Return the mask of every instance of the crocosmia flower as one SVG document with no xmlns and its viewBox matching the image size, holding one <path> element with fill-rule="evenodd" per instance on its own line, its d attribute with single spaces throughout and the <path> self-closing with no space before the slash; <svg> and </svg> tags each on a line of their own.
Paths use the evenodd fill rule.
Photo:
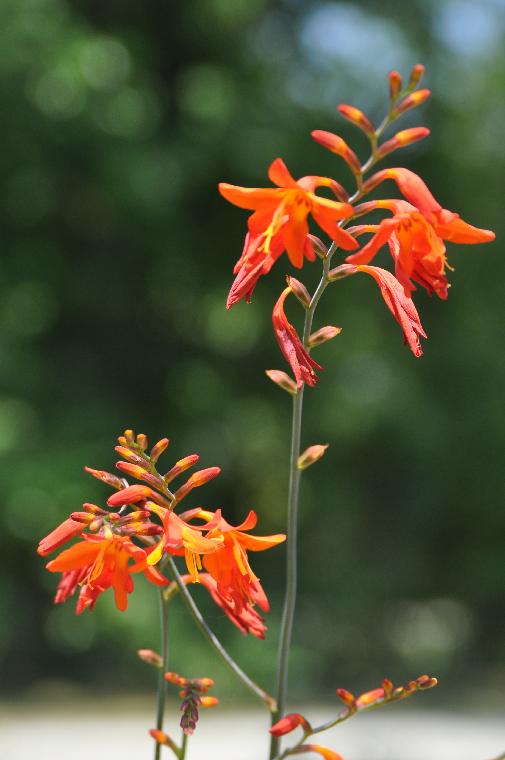
<svg viewBox="0 0 505 760">
<path fill-rule="evenodd" d="M 380 208 L 388 209 L 393 212 L 393 217 L 383 220 L 375 229 L 375 234 L 359 252 L 345 259 L 352 264 L 368 264 L 384 244 L 388 243 L 395 265 L 395 273 L 408 295 L 415 289 L 414 281 L 431 293 L 435 292 L 442 300 L 447 298 L 448 284 L 445 271 L 447 265 L 445 241 L 466 244 L 488 243 L 496 238 L 492 231 L 477 228 L 464 221 L 456 214 L 441 207 L 420 177 L 407 169 L 393 168 L 378 173 L 368 181 L 367 188 L 372 189 L 386 179 L 393 179 L 407 200 L 383 200 L 367 202 L 356 209 L 359 213 Z"/>
<path fill-rule="evenodd" d="M 354 250 L 358 245 L 349 233 L 338 226 L 338 222 L 352 215 L 352 206 L 344 200 L 346 196 L 340 185 L 330 178 L 314 176 L 307 176 L 294 180 L 283 161 L 279 157 L 270 166 L 268 176 L 277 188 L 245 188 L 223 183 L 219 183 L 219 192 L 231 203 L 254 212 L 248 219 L 249 232 L 243 252 L 234 270 L 236 277 L 228 298 L 228 308 L 243 297 L 249 299 L 259 277 L 269 271 L 276 259 L 285 251 L 294 267 L 302 268 L 304 257 L 313 261 L 315 256 L 309 235 L 308 216 L 312 216 L 321 229 L 344 250 Z M 328 187 L 340 200 L 335 201 L 316 195 L 315 190 L 320 187 Z"/>
<path fill-rule="evenodd" d="M 292 291 L 288 286 L 281 294 L 273 309 L 272 319 L 275 336 L 282 353 L 289 364 L 295 376 L 298 390 L 305 383 L 310 386 L 314 386 L 319 381 L 315 371 L 324 369 L 310 357 L 295 329 L 288 320 L 284 310 L 284 304 L 287 297 Z"/>
</svg>

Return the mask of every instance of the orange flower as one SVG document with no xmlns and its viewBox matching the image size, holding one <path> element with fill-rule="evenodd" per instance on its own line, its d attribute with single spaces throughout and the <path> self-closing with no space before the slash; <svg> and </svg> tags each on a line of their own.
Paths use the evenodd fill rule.
<svg viewBox="0 0 505 760">
<path fill-rule="evenodd" d="M 286 250 L 291 263 L 298 268 L 302 268 L 304 257 L 314 261 L 315 256 L 309 236 L 308 217 L 310 213 L 318 225 L 340 246 L 346 250 L 357 248 L 357 243 L 350 234 L 338 226 L 339 221 L 352 215 L 353 211 L 351 204 L 342 201 L 346 196 L 345 192 L 334 180 L 325 177 L 311 176 L 302 177 L 297 181 L 292 177 L 282 159 L 278 158 L 269 166 L 268 176 L 277 188 L 245 188 L 223 183 L 219 183 L 219 191 L 228 201 L 242 208 L 254 211 L 248 222 L 249 231 L 242 254 L 234 269 L 236 276 L 226 304 L 228 308 L 244 296 L 249 300 L 258 278 L 269 271 L 276 259 Z M 331 200 L 316 195 L 315 190 L 322 186 L 329 187 L 340 201 Z"/>
<path fill-rule="evenodd" d="M 317 744 L 305 744 L 297 747 L 290 751 L 290 754 L 302 754 L 310 752 L 316 753 L 322 756 L 326 760 L 343 760 L 342 756 L 336 752 L 330 749 Z"/>
<path fill-rule="evenodd" d="M 55 559 L 47 563 L 47 569 L 52 572 L 60 572 L 64 574 L 59 587 L 60 597 L 57 601 L 63 601 L 74 592 L 77 584 L 82 585 L 77 607 L 78 615 L 86 608 L 92 609 L 100 593 L 112 587 L 114 591 L 115 602 L 118 609 L 124 611 L 127 607 L 127 596 L 133 589 L 132 573 L 143 571 L 148 580 L 158 585 L 167 585 L 168 581 L 157 571 L 146 564 L 147 552 L 133 544 L 129 538 L 115 535 L 107 537 L 85 535 L 84 540 L 64 551 Z M 135 562 L 132 566 L 128 564 L 131 559 Z"/>
<path fill-rule="evenodd" d="M 87 526 L 85 522 L 74 520 L 69 518 L 64 521 L 55 529 L 39 542 L 37 550 L 38 554 L 42 556 L 48 555 L 75 536 L 80 535 Z"/>
<path fill-rule="evenodd" d="M 441 299 L 446 299 L 448 286 L 445 270 L 447 264 L 444 240 L 459 243 L 476 244 L 495 240 L 495 234 L 491 231 L 477 228 L 465 222 L 456 214 L 442 208 L 434 198 L 420 177 L 407 169 L 395 168 L 376 173 L 366 184 L 366 189 L 371 190 L 386 179 L 393 179 L 409 202 L 398 200 L 381 200 L 363 204 L 357 209 L 360 213 L 379 208 L 385 208 L 393 212 L 393 217 L 382 221 L 376 229 L 376 233 L 361 251 L 348 257 L 347 262 L 355 264 L 368 264 L 383 245 L 388 242 L 395 265 L 395 273 L 408 295 L 415 289 L 414 281 L 426 289 L 429 294 L 435 292 Z"/>
<path fill-rule="evenodd" d="M 294 327 L 289 322 L 284 311 L 284 303 L 288 295 L 293 291 L 288 286 L 281 294 L 273 309 L 272 318 L 275 336 L 282 353 L 292 369 L 297 382 L 297 389 L 301 388 L 304 382 L 311 387 L 317 383 L 318 378 L 314 370 L 324 369 L 312 359 L 304 347 Z"/>
<path fill-rule="evenodd" d="M 286 537 L 283 533 L 269 536 L 255 536 L 244 533 L 257 525 L 257 515 L 251 510 L 243 523 L 236 527 L 231 526 L 222 518 L 219 509 L 215 514 L 202 510 L 193 510 L 192 517 L 198 517 L 206 521 L 208 530 L 207 539 L 213 541 L 219 538 L 222 542 L 219 550 L 204 555 L 203 564 L 217 584 L 217 591 L 232 606 L 235 616 L 239 616 L 246 607 L 256 604 L 265 612 L 269 612 L 269 603 L 259 580 L 250 567 L 246 550 L 263 551 L 284 542 Z"/>
<path fill-rule="evenodd" d="M 310 733 L 312 730 L 310 724 L 303 715 L 296 713 L 292 713 L 285 716 L 278 721 L 271 727 L 270 732 L 274 736 L 279 737 L 291 732 L 301 725 L 305 733 Z"/>
<path fill-rule="evenodd" d="M 263 619 L 250 602 L 245 602 L 240 609 L 237 609 L 233 598 L 224 595 L 219 589 L 217 583 L 209 573 L 200 573 L 198 577 L 199 582 L 207 589 L 214 602 L 220 607 L 235 626 L 245 635 L 249 633 L 254 636 L 261 639 L 265 638 L 266 627 Z M 193 582 L 193 577 L 189 575 L 185 575 L 181 577 L 185 583 L 189 583 Z"/>
</svg>

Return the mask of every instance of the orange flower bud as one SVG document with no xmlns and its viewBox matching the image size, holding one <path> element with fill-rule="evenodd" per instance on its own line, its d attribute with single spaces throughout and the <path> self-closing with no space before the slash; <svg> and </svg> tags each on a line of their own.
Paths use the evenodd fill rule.
<svg viewBox="0 0 505 760">
<path fill-rule="evenodd" d="M 412 93 L 405 98 L 394 108 L 393 115 L 396 117 L 415 107 L 420 105 L 427 100 L 431 93 L 430 89 L 422 89 Z"/>
<path fill-rule="evenodd" d="M 138 484 L 127 487 L 108 498 L 107 505 L 114 507 L 146 500 L 152 500 L 154 503 L 166 508 L 170 508 L 170 503 L 157 493 L 147 486 Z"/>
<path fill-rule="evenodd" d="M 347 690 L 343 688 L 337 688 L 336 693 L 346 706 L 350 708 L 355 708 L 355 698 L 353 694 Z"/>
<path fill-rule="evenodd" d="M 90 523 L 93 519 L 92 515 L 86 512 L 74 512 L 70 514 L 70 519 L 74 521 L 86 524 Z"/>
<path fill-rule="evenodd" d="M 292 713 L 285 716 L 278 721 L 271 727 L 270 732 L 274 736 L 279 737 L 291 732 L 301 725 L 306 733 L 310 733 L 312 729 L 309 722 L 305 718 L 304 716 L 298 713 Z"/>
<path fill-rule="evenodd" d="M 216 706 L 220 703 L 218 698 L 214 696 L 210 696 L 206 695 L 207 696 L 202 696 L 201 699 L 200 706 L 203 708 L 211 708 Z"/>
<path fill-rule="evenodd" d="M 295 278 L 287 275 L 286 279 L 288 285 L 293 293 L 304 307 L 305 308 L 310 307 L 311 297 L 305 285 Z"/>
<path fill-rule="evenodd" d="M 372 137 L 375 132 L 374 126 L 362 111 L 352 106 L 345 104 L 339 104 L 337 107 L 342 116 L 360 128 L 368 137 Z"/>
<path fill-rule="evenodd" d="M 342 138 L 332 133 L 321 130 L 314 130 L 311 134 L 314 140 L 337 155 L 343 158 L 350 168 L 353 174 L 361 174 L 361 165 L 359 160 L 356 155 Z"/>
<path fill-rule="evenodd" d="M 417 127 L 400 131 L 392 138 L 381 145 L 377 152 L 377 157 L 382 158 L 399 148 L 407 146 L 422 139 L 430 134 L 430 129 L 423 127 Z"/>
<path fill-rule="evenodd" d="M 151 451 L 149 456 L 151 461 L 155 464 L 161 455 L 167 448 L 170 442 L 168 438 L 163 438 L 155 444 Z"/>
<path fill-rule="evenodd" d="M 354 274 L 359 270 L 355 265 L 343 264 L 329 271 L 328 276 L 329 281 L 335 281 L 346 277 Z"/>
<path fill-rule="evenodd" d="M 164 477 L 165 483 L 168 484 L 180 474 L 188 469 L 198 462 L 200 455 L 194 454 L 186 457 L 178 461 Z"/>
<path fill-rule="evenodd" d="M 166 746 L 174 750 L 177 754 L 179 749 L 173 740 L 164 732 L 157 729 L 150 729 L 149 733 L 154 740 L 159 744 Z"/>
<path fill-rule="evenodd" d="M 85 471 L 108 485 L 118 490 L 119 490 L 125 487 L 125 481 L 113 474 L 109 473 L 105 471 L 96 470 L 88 467 L 84 467 Z"/>
<path fill-rule="evenodd" d="M 388 76 L 389 82 L 390 93 L 390 97 L 392 101 L 396 100 L 402 88 L 402 79 L 400 74 L 396 71 L 391 71 Z"/>
<path fill-rule="evenodd" d="M 203 678 L 192 679 L 192 683 L 200 692 L 205 692 L 212 687 L 215 683 L 213 679 L 206 677 L 201 677 Z"/>
<path fill-rule="evenodd" d="M 147 437 L 143 434 L 138 434 L 137 437 L 137 445 L 144 451 L 147 449 L 148 445 L 148 441 Z"/>
<path fill-rule="evenodd" d="M 190 681 L 186 678 L 185 678 L 174 672 L 165 672 L 164 675 L 164 679 L 169 682 L 178 686 L 186 686 Z"/>
<path fill-rule="evenodd" d="M 419 83 L 423 77 L 425 70 L 424 65 L 420 64 L 415 64 L 411 71 L 408 85 L 408 89 L 414 89 Z"/>
<path fill-rule="evenodd" d="M 182 500 L 193 488 L 201 486 L 205 484 L 217 476 L 221 470 L 219 467 L 211 467 L 198 471 L 191 476 L 185 484 L 184 484 L 176 491 L 175 496 L 176 501 Z"/>
<path fill-rule="evenodd" d="M 126 444 L 130 446 L 134 444 L 135 439 L 133 430 L 129 429 L 128 429 L 126 430 L 125 430 L 123 435 L 124 439 L 126 442 Z"/>
<path fill-rule="evenodd" d="M 310 335 L 308 342 L 309 347 L 311 348 L 324 343 L 340 334 L 342 330 L 342 328 L 334 326 L 325 326 L 316 331 Z"/>
<path fill-rule="evenodd" d="M 343 760 L 342 756 L 334 751 L 330 749 L 317 744 L 305 744 L 290 750 L 290 754 L 303 754 L 308 752 L 312 752 L 320 754 L 325 760 Z"/>
<path fill-rule="evenodd" d="M 393 684 L 391 680 L 387 678 L 385 678 L 382 682 L 382 686 L 386 698 L 390 698 L 393 692 Z"/>
<path fill-rule="evenodd" d="M 325 452 L 329 445 L 312 445 L 305 450 L 298 458 L 297 466 L 299 470 L 303 470 L 307 468 L 313 464 L 317 461 L 323 456 Z"/>
<path fill-rule="evenodd" d="M 135 465 L 128 462 L 118 461 L 116 464 L 117 469 L 118 469 L 134 478 L 141 479 L 146 472 L 146 470 L 138 465 Z"/>
<path fill-rule="evenodd" d="M 145 459 L 128 448 L 123 446 L 116 446 L 115 451 L 127 461 L 145 468 L 146 463 Z"/>
<path fill-rule="evenodd" d="M 98 506 L 94 504 L 88 503 L 84 503 L 83 505 L 83 509 L 87 512 L 93 515 L 102 515 L 108 514 L 105 510 Z"/>
<path fill-rule="evenodd" d="M 272 382 L 276 383 L 279 387 L 295 396 L 298 391 L 295 381 L 286 373 L 283 371 L 277 370 L 271 369 L 273 370 L 266 370 L 265 372 L 268 378 L 272 380 Z"/>
<path fill-rule="evenodd" d="M 310 234 L 308 236 L 311 245 L 314 252 L 319 258 L 324 259 L 326 258 L 328 251 L 327 246 L 322 242 L 320 238 L 314 235 Z"/>
<path fill-rule="evenodd" d="M 368 692 L 362 693 L 356 701 L 356 708 L 361 709 L 367 707 L 383 699 L 384 699 L 385 693 L 383 688 L 378 688 Z"/>
<path fill-rule="evenodd" d="M 139 649 L 137 652 L 138 657 L 144 662 L 155 667 L 160 668 L 162 667 L 163 663 L 162 657 L 157 653 L 153 650 L 149 649 Z"/>
</svg>

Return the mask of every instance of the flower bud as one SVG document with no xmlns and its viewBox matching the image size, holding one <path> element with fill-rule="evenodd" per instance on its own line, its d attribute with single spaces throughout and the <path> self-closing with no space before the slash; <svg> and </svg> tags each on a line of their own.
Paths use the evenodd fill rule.
<svg viewBox="0 0 505 760">
<path fill-rule="evenodd" d="M 211 708 L 216 706 L 219 704 L 219 700 L 217 697 L 213 696 L 205 695 L 207 696 L 202 696 L 201 699 L 200 703 L 202 708 Z"/>
<path fill-rule="evenodd" d="M 355 698 L 353 694 L 347 690 L 343 688 L 337 688 L 336 693 L 346 706 L 351 708 L 355 708 Z"/>
<path fill-rule="evenodd" d="M 390 97 L 392 101 L 396 100 L 402 88 L 402 79 L 400 74 L 396 71 L 391 71 L 388 76 L 389 81 Z"/>
<path fill-rule="evenodd" d="M 327 445 L 313 445 L 309 447 L 300 455 L 298 459 L 297 466 L 299 470 L 303 470 L 307 468 L 313 464 L 321 458 L 324 454 L 328 447 L 328 443 Z"/>
<path fill-rule="evenodd" d="M 157 668 L 161 668 L 163 664 L 163 659 L 158 653 L 153 650 L 149 649 L 139 649 L 137 652 L 138 657 L 144 662 Z"/>
<path fill-rule="evenodd" d="M 76 522 L 85 523 L 83 524 L 88 524 L 94 519 L 92 515 L 86 512 L 74 512 L 70 514 L 70 519 Z"/>
<path fill-rule="evenodd" d="M 293 395 L 296 395 L 298 391 L 297 386 L 295 382 L 286 372 L 272 369 L 273 370 L 266 370 L 265 372 L 268 378 L 270 379 L 281 388 L 286 391 Z"/>
<path fill-rule="evenodd" d="M 374 136 L 375 132 L 374 126 L 362 111 L 352 106 L 345 104 L 339 104 L 337 107 L 341 115 L 359 128 L 370 138 Z"/>
<path fill-rule="evenodd" d="M 305 285 L 295 278 L 287 275 L 286 279 L 288 285 L 293 293 L 304 307 L 305 308 L 310 307 L 311 297 Z"/>
<path fill-rule="evenodd" d="M 148 441 L 147 437 L 143 434 L 142 433 L 137 435 L 137 445 L 142 449 L 140 450 L 145 451 L 147 449 L 148 445 Z"/>
<path fill-rule="evenodd" d="M 199 455 L 194 454 L 185 457 L 178 461 L 176 463 L 166 475 L 164 475 L 164 480 L 167 485 L 180 474 L 185 471 L 191 467 L 199 461 Z"/>
<path fill-rule="evenodd" d="M 411 71 L 408 85 L 408 89 L 414 89 L 419 83 L 423 77 L 425 70 L 424 65 L 420 64 L 415 64 Z"/>
<path fill-rule="evenodd" d="M 154 740 L 159 744 L 167 746 L 175 751 L 178 756 L 179 749 L 173 740 L 164 732 L 157 729 L 150 729 L 149 733 Z"/>
<path fill-rule="evenodd" d="M 130 446 L 134 444 L 135 439 L 133 430 L 129 429 L 128 429 L 123 432 L 124 441 L 125 439 L 127 445 Z"/>
<path fill-rule="evenodd" d="M 175 494 L 175 500 L 178 501 L 182 500 L 193 488 L 201 486 L 205 484 L 217 476 L 221 470 L 219 467 L 211 467 L 198 471 L 189 477 L 187 482 L 178 489 Z"/>
<path fill-rule="evenodd" d="M 138 465 L 135 465 L 128 462 L 119 461 L 115 464 L 117 468 L 128 475 L 137 479 L 141 479 L 146 472 L 146 470 Z"/>
<path fill-rule="evenodd" d="M 382 687 L 384 691 L 385 697 L 389 699 L 391 696 L 393 692 L 393 684 L 391 680 L 387 678 L 385 678 L 382 682 Z"/>
<path fill-rule="evenodd" d="M 308 346 L 312 348 L 319 345 L 324 343 L 332 339 L 342 332 L 342 328 L 334 326 L 325 326 L 311 334 L 308 340 Z"/>
<path fill-rule="evenodd" d="M 128 487 L 114 494 L 108 499 L 107 504 L 113 507 L 136 503 L 140 501 L 151 500 L 156 504 L 166 508 L 170 508 L 170 503 L 157 493 L 147 486 L 136 484 Z"/>
<path fill-rule="evenodd" d="M 155 444 L 151 451 L 149 456 L 151 461 L 155 464 L 161 455 L 167 448 L 170 442 L 168 438 L 163 438 Z"/>
<path fill-rule="evenodd" d="M 362 693 L 356 701 L 356 706 L 358 709 L 362 709 L 371 705 L 383 699 L 384 699 L 385 693 L 383 688 L 378 688 L 368 692 Z"/>
<path fill-rule="evenodd" d="M 381 145 L 377 152 L 377 158 L 383 158 L 398 148 L 405 147 L 426 137 L 430 134 L 430 129 L 423 127 L 417 127 L 400 131 L 392 138 Z"/>
<path fill-rule="evenodd" d="M 120 490 L 125 487 L 125 481 L 113 474 L 105 471 L 96 470 L 88 467 L 84 467 L 85 471 L 108 485 L 118 490 Z"/>
<path fill-rule="evenodd" d="M 324 259 L 327 257 L 328 252 L 327 248 L 320 238 L 310 233 L 308 236 L 311 245 L 314 252 L 319 258 Z"/>
<path fill-rule="evenodd" d="M 202 692 L 205 692 L 212 687 L 215 683 L 213 679 L 206 677 L 201 677 L 203 678 L 192 679 L 192 683 L 195 688 Z"/>
<path fill-rule="evenodd" d="M 311 134 L 314 140 L 332 152 L 344 159 L 353 173 L 354 174 L 361 174 L 361 164 L 356 155 L 343 139 L 337 135 L 323 130 L 314 130 Z"/>
<path fill-rule="evenodd" d="M 128 448 L 123 446 L 116 446 L 115 451 L 126 460 L 131 463 L 138 465 L 145 468 L 146 463 L 145 459 Z"/>
<path fill-rule="evenodd" d="M 190 682 L 185 678 L 174 672 L 165 672 L 164 675 L 164 679 L 169 682 L 178 686 L 185 686 Z"/>
<path fill-rule="evenodd" d="M 100 515 L 102 516 L 108 514 L 105 510 L 98 506 L 94 504 L 88 503 L 84 503 L 83 505 L 83 509 L 87 512 L 92 515 Z"/>
<path fill-rule="evenodd" d="M 306 733 L 310 733 L 312 729 L 309 722 L 305 718 L 304 716 L 298 713 L 292 713 L 285 716 L 278 721 L 271 727 L 270 732 L 273 736 L 279 737 L 291 732 L 301 725 Z"/>
<path fill-rule="evenodd" d="M 402 100 L 394 109 L 392 113 L 396 117 L 420 105 L 427 100 L 431 93 L 430 89 L 421 89 L 412 93 Z"/>
<path fill-rule="evenodd" d="M 356 266 L 352 264 L 342 264 L 333 269 L 329 271 L 328 275 L 328 279 L 332 282 L 346 277 L 354 274 L 359 271 Z"/>
</svg>

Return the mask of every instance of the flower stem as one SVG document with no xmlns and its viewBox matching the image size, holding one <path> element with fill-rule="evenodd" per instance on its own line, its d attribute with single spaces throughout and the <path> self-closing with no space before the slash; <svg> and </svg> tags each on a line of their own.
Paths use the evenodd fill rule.
<svg viewBox="0 0 505 760">
<path fill-rule="evenodd" d="M 186 756 L 188 738 L 187 734 L 183 732 L 182 734 L 182 738 L 180 750 L 179 755 L 180 760 L 185 760 Z"/>
<path fill-rule="evenodd" d="M 171 576 L 175 582 L 186 605 L 195 622 L 202 633 L 216 652 L 242 683 L 272 711 L 276 709 L 276 703 L 273 697 L 256 684 L 239 666 L 228 653 L 219 640 L 208 626 L 181 577 L 174 561 L 172 557 L 167 555 L 167 562 Z"/>
<path fill-rule="evenodd" d="M 293 399 L 289 486 L 288 499 L 286 577 L 286 589 L 279 644 L 277 666 L 277 684 L 276 688 L 277 708 L 272 714 L 272 725 L 284 714 L 288 682 L 289 656 L 297 594 L 297 541 L 299 496 L 301 471 L 298 467 L 298 459 L 300 455 L 304 389 L 303 385 Z M 303 334 L 303 343 L 306 350 L 310 351 L 308 344 L 315 311 L 318 303 L 329 282 L 328 275 L 332 256 L 337 247 L 333 243 L 324 259 L 322 277 L 306 311 Z M 277 755 L 279 746 L 279 737 L 271 736 L 270 755 L 271 760 Z"/>
<path fill-rule="evenodd" d="M 168 603 L 165 599 L 162 588 L 159 590 L 160 637 L 161 641 L 161 649 L 162 665 L 159 669 L 158 682 L 156 728 L 160 731 L 164 730 L 163 729 L 166 689 L 167 684 L 164 678 L 164 674 L 168 669 Z M 156 741 L 155 748 L 154 760 L 160 760 L 161 754 L 161 744 Z"/>
</svg>

